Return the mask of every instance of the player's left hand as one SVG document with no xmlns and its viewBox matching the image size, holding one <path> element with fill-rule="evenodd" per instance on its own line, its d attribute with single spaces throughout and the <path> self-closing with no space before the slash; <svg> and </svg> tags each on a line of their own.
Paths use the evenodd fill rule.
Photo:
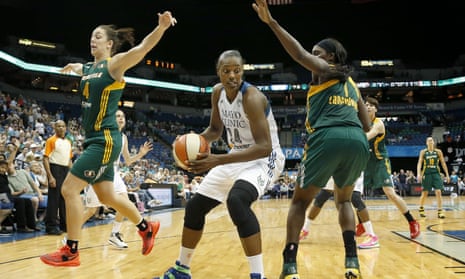
<svg viewBox="0 0 465 279">
<path fill-rule="evenodd" d="M 196 160 L 193 160 L 187 161 L 188 169 L 188 171 L 197 174 L 205 173 L 205 172 L 218 165 L 221 163 L 218 158 L 219 157 L 214 154 L 206 153 L 199 153 Z"/>
</svg>

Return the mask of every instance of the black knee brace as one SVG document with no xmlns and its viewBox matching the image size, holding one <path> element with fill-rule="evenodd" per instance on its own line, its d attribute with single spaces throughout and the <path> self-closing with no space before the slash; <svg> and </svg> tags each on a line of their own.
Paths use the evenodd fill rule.
<svg viewBox="0 0 465 279">
<path fill-rule="evenodd" d="M 260 230 L 259 224 L 255 214 L 250 207 L 253 201 L 255 201 L 258 197 L 258 193 L 256 189 L 253 185 L 246 181 L 242 180 L 237 180 L 234 184 L 232 188 L 229 193 L 227 200 L 227 207 L 231 218 L 233 222 L 236 226 L 240 237 L 243 238 L 247 237 L 259 232 Z"/>
<path fill-rule="evenodd" d="M 322 208 L 326 201 L 333 195 L 332 191 L 330 191 L 322 189 L 317 195 L 315 198 L 314 203 L 314 205 L 320 208 Z"/>
<path fill-rule="evenodd" d="M 352 195 L 351 200 L 352 205 L 358 210 L 356 211 L 361 211 L 366 208 L 366 206 L 362 199 L 361 194 L 361 193 L 357 191 L 353 191 Z"/>
<path fill-rule="evenodd" d="M 185 211 L 184 222 L 184 226 L 190 229 L 195 230 L 202 230 L 204 226 L 205 222 L 205 217 L 212 209 L 220 204 L 220 202 L 197 193 L 187 202 Z"/>
</svg>

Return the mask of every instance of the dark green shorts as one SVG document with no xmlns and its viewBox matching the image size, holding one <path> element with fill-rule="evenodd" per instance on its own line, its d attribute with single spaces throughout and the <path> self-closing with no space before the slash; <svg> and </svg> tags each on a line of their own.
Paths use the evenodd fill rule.
<svg viewBox="0 0 465 279">
<path fill-rule="evenodd" d="M 444 183 L 439 172 L 435 172 L 431 173 L 425 173 L 422 178 L 422 184 L 421 182 L 422 187 L 422 191 L 430 191 L 434 189 L 437 190 L 443 190 L 444 188 Z"/>
<path fill-rule="evenodd" d="M 325 186 L 332 175 L 335 183 L 338 187 L 342 187 L 352 185 L 360 175 L 363 170 L 365 169 L 369 154 L 368 142 L 365 134 L 361 128 L 355 127 L 328 127 L 316 131 L 309 135 L 301 165 L 301 174 L 303 177 L 303 183 L 302 188 L 306 188 L 310 185 L 321 187 Z"/>
<path fill-rule="evenodd" d="M 122 139 L 120 131 L 116 131 L 105 130 L 99 133 L 94 133 L 88 137 L 86 134 L 86 139 L 84 143 L 84 150 L 77 160 L 74 163 L 70 171 L 74 175 L 86 181 L 90 184 L 102 181 L 114 181 L 114 162 L 119 158 L 122 146 Z"/>
<path fill-rule="evenodd" d="M 390 159 L 386 158 L 379 160 L 370 155 L 370 160 L 369 160 L 366 168 L 364 174 L 364 187 L 368 189 L 375 189 L 385 187 L 394 187 L 394 186 L 391 174 L 391 168 Z"/>
</svg>

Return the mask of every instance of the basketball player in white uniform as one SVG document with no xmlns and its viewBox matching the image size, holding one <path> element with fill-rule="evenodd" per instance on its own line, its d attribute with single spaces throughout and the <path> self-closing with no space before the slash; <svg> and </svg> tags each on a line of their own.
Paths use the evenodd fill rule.
<svg viewBox="0 0 465 279">
<path fill-rule="evenodd" d="M 124 163 L 128 166 L 145 156 L 150 151 L 153 149 L 152 143 L 150 141 L 146 141 L 140 148 L 139 152 L 135 155 L 131 156 L 129 152 L 127 136 L 122 132 L 122 149 L 120 155 L 122 155 L 124 159 Z M 91 185 L 88 185 L 84 191 L 84 199 L 85 211 L 83 220 L 87 221 L 92 216 L 93 216 L 99 207 L 103 206 Z M 124 216 L 120 213 L 116 211 L 115 219 L 113 223 L 113 227 L 108 242 L 116 248 L 127 248 L 128 246 L 123 240 L 120 231 Z M 120 158 L 114 162 L 114 166 L 115 170 L 114 183 L 115 192 L 125 198 L 129 199 L 127 191 L 127 187 L 122 178 L 119 171 Z M 116 111 L 116 119 L 120 132 L 125 126 L 126 122 L 125 113 L 121 110 Z"/>
<path fill-rule="evenodd" d="M 364 241 L 357 246 L 361 249 L 367 249 L 379 247 L 378 237 L 375 235 L 372 224 L 370 220 L 367 208 L 361 196 L 364 189 L 363 177 L 364 173 L 362 172 L 358 179 L 354 182 L 354 188 L 351 201 L 353 205 L 357 210 L 357 214 L 360 222 L 357 226 L 356 232 L 356 236 L 367 235 Z M 326 201 L 333 195 L 334 187 L 334 179 L 331 177 L 325 186 L 316 196 L 307 216 L 300 235 L 300 240 L 305 239 L 308 235 L 311 222 L 317 217 Z"/>
<path fill-rule="evenodd" d="M 279 178 L 284 166 L 285 158 L 280 147 L 277 126 L 269 103 L 265 95 L 254 86 L 242 80 L 243 72 L 243 60 L 240 53 L 235 50 L 227 50 L 220 55 L 217 65 L 217 73 L 221 83 L 216 84 L 213 89 L 210 124 L 201 134 L 210 142 L 217 140 L 226 131 L 228 143 L 231 149 L 228 154 L 200 154 L 198 160 L 185 162 L 192 173 L 202 173 L 209 171 L 199 186 L 197 192 L 188 202 L 186 206 L 180 253 L 175 265 L 158 278 L 191 278 L 190 266 L 194 250 L 201 238 L 205 223 L 205 217 L 214 208 L 225 201 L 232 220 L 236 227 L 246 256 L 250 267 L 250 278 L 257 279 L 265 278 L 263 265 L 260 226 L 255 214 L 251 208 L 252 203 L 262 196 L 265 188 Z M 242 276 L 229 274 L 228 277 L 238 278 Z M 218 268 L 218 277 L 221 277 L 221 268 Z"/>
</svg>

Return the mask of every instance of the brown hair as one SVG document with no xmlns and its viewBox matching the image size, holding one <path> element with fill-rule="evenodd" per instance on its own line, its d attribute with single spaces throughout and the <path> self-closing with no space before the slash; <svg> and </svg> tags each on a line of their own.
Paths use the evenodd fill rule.
<svg viewBox="0 0 465 279">
<path fill-rule="evenodd" d="M 107 36 L 108 40 L 112 40 L 114 43 L 111 51 L 111 55 L 112 55 L 118 52 L 125 42 L 126 42 L 132 47 L 135 45 L 134 30 L 133 28 L 117 28 L 116 25 L 110 24 L 108 25 L 102 25 L 98 26 L 98 28 L 102 28 L 105 32 Z"/>
<path fill-rule="evenodd" d="M 379 103 L 377 99 L 373 97 L 369 97 L 369 96 L 365 98 L 365 101 L 370 104 L 376 107 L 376 109 L 379 109 Z"/>
</svg>

